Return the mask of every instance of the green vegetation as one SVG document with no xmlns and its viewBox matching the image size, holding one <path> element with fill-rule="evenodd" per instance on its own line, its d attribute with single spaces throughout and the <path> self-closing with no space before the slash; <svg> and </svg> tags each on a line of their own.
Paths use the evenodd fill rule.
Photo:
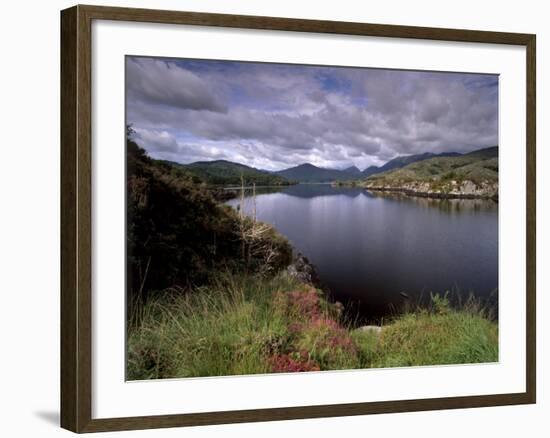
<svg viewBox="0 0 550 438">
<path fill-rule="evenodd" d="M 240 186 L 242 182 L 241 177 L 244 181 L 245 185 L 274 186 L 291 185 L 296 183 L 295 181 L 278 175 L 237 163 L 224 160 L 217 160 L 215 161 L 209 161 L 197 162 L 185 165 L 174 163 L 169 163 L 176 167 L 182 168 L 190 174 L 211 185 L 235 186 Z"/>
<path fill-rule="evenodd" d="M 400 169 L 394 170 L 371 176 L 366 181 L 379 184 L 387 184 L 392 185 L 410 182 L 428 182 L 450 180 L 468 180 L 479 183 L 484 181 L 493 182 L 498 182 L 498 147 L 494 147 L 477 151 L 464 155 L 448 157 L 438 157 L 412 163 Z"/>
<path fill-rule="evenodd" d="M 182 170 L 152 159 L 129 137 L 127 143 L 127 288 L 129 307 L 146 300 L 152 291 L 161 290 L 174 286 L 184 287 L 207 284 L 211 281 L 212 274 L 223 268 L 235 272 L 252 272 L 281 269 L 291 263 L 292 249 L 287 240 L 270 227 L 242 216 L 229 207 L 219 204 L 205 187 Z"/>
<path fill-rule="evenodd" d="M 226 272 L 220 275 L 210 286 L 188 291 L 167 291 L 149 300 L 131 320 L 128 329 L 128 379 L 140 379 L 207 376 L 384 367 L 493 362 L 498 360 L 498 325 L 490 320 L 481 309 L 472 302 L 459 311 L 451 309 L 446 298 L 433 296 L 433 306 L 397 317 L 378 331 L 353 328 L 344 321 L 338 306 L 327 301 L 323 292 L 303 284 L 283 273 L 268 278 L 256 275 L 234 275 Z"/>
<path fill-rule="evenodd" d="M 453 310 L 445 297 L 434 295 L 431 309 L 420 308 L 399 317 L 383 328 L 378 338 L 371 332 L 353 332 L 354 339 L 361 347 L 361 357 L 373 367 L 394 367 L 442 364 L 484 363 L 498 361 L 498 326 L 475 301 L 471 300 L 461 310 Z"/>
<path fill-rule="evenodd" d="M 446 197 L 489 198 L 498 199 L 498 147 L 494 147 L 475 151 L 466 155 L 437 157 L 415 162 L 404 167 L 374 175 L 360 181 L 354 181 L 348 184 L 373 190 L 400 191 L 412 195 L 423 196 Z"/>
<path fill-rule="evenodd" d="M 427 153 L 412 155 L 404 156 L 400 156 L 393 159 L 389 161 L 382 166 L 379 167 L 375 166 L 371 166 L 366 169 L 362 172 L 364 177 L 368 177 L 372 175 L 378 174 L 392 170 L 402 168 L 412 163 L 418 162 L 438 157 L 451 157 L 460 156 L 461 154 L 453 152 L 437 154 L 426 152 Z"/>
</svg>

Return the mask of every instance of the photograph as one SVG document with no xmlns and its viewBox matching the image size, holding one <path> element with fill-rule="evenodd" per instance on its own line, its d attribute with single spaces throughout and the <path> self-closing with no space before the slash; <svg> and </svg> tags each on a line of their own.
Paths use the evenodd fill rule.
<svg viewBox="0 0 550 438">
<path fill-rule="evenodd" d="M 126 164 L 126 381 L 161 379 L 494 363 L 499 362 L 499 74 L 480 72 L 450 72 L 347 66 L 272 63 L 231 60 L 125 56 L 125 120 Z"/>
</svg>

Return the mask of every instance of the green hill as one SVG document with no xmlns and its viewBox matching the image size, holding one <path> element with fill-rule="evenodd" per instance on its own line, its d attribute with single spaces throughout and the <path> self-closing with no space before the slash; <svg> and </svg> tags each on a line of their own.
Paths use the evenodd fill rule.
<svg viewBox="0 0 550 438">
<path fill-rule="evenodd" d="M 447 197 L 498 197 L 498 146 L 474 151 L 470 153 L 458 156 L 437 157 L 413 163 L 401 168 L 373 175 L 355 184 L 373 190 L 402 191 L 422 195 Z"/>
<path fill-rule="evenodd" d="M 454 157 L 462 155 L 455 152 L 444 153 L 438 154 L 427 152 L 426 153 L 420 154 L 403 156 L 399 156 L 389 161 L 382 166 L 379 167 L 375 166 L 371 166 L 367 168 L 362 172 L 364 177 L 368 177 L 377 174 L 396 169 L 402 168 L 410 164 L 438 157 Z"/>
<path fill-rule="evenodd" d="M 186 164 L 171 163 L 181 168 L 190 174 L 201 179 L 208 184 L 217 185 L 241 185 L 241 176 L 243 177 L 245 185 L 249 185 L 253 183 L 262 186 L 269 186 L 290 185 L 295 183 L 295 182 L 281 176 L 241 164 L 224 160 L 218 160 L 214 161 L 203 161 Z"/>
</svg>

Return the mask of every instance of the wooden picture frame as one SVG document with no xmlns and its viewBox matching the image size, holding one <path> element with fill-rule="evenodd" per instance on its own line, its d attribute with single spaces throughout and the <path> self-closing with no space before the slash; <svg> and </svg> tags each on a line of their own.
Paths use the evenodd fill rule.
<svg viewBox="0 0 550 438">
<path fill-rule="evenodd" d="M 61 427 L 76 432 L 91 432 L 296 419 L 463 408 L 536 403 L 536 294 L 535 277 L 536 255 L 535 243 L 536 197 L 535 141 L 536 81 L 535 75 L 536 35 L 526 34 L 310 20 L 283 18 L 88 6 L 76 6 L 61 12 Z M 91 154 L 92 112 L 91 72 L 92 68 L 91 26 L 94 20 L 106 20 L 301 32 L 483 43 L 524 46 L 526 50 L 526 143 L 527 163 L 526 310 L 526 392 L 519 393 L 373 402 L 168 415 L 92 419 L 92 277 L 91 273 L 92 221 L 92 158 Z"/>
</svg>

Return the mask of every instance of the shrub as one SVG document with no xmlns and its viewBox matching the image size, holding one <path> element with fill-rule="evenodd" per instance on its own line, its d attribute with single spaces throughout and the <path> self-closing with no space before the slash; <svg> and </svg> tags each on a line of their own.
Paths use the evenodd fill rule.
<svg viewBox="0 0 550 438">
<path fill-rule="evenodd" d="M 341 325 L 338 320 L 338 311 L 335 305 L 328 302 L 321 291 L 309 286 L 304 287 L 289 291 L 279 291 L 274 298 L 274 304 L 277 312 L 289 321 L 288 330 L 290 337 L 289 348 L 291 353 L 299 352 L 303 362 L 304 356 L 322 370 L 333 369 L 354 368 L 358 365 L 357 349 L 346 328 Z M 298 357 L 289 357 L 294 360 L 298 360 Z"/>
<path fill-rule="evenodd" d="M 316 371 L 320 371 L 320 367 L 315 361 L 311 359 L 306 351 L 299 352 L 294 352 L 290 354 L 283 354 L 274 356 L 270 358 L 271 371 L 276 373 L 283 372 L 297 372 Z"/>
<path fill-rule="evenodd" d="M 319 364 L 320 368 L 324 370 L 357 368 L 359 364 L 356 346 L 347 329 L 341 326 L 338 322 L 333 319 L 327 318 L 317 318 L 309 322 L 298 334 L 294 343 L 298 351 L 308 351 L 309 357 Z"/>
<path fill-rule="evenodd" d="M 184 171 L 152 159 L 129 137 L 127 143 L 127 291 L 129 304 L 148 299 L 149 291 L 167 289 L 175 286 L 186 288 L 209 284 L 220 270 L 259 272 L 271 275 L 291 262 L 292 249 L 288 241 L 269 226 L 242 218 L 230 208 L 219 204 L 205 187 Z M 243 229 L 253 233 L 242 234 Z M 263 233 L 256 233 L 259 226 Z M 135 311 L 130 308 L 129 315 Z"/>
</svg>

